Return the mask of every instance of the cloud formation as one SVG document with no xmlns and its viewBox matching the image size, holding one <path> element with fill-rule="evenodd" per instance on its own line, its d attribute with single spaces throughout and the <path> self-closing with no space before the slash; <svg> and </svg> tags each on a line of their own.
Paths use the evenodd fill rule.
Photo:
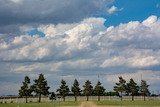
<svg viewBox="0 0 160 107">
<path fill-rule="evenodd" d="M 7 40 L 2 38 L 0 40 L 0 62 L 1 70 L 5 70 L 6 74 L 11 72 L 21 74 L 32 74 L 43 73 L 52 75 L 53 74 L 57 76 L 62 75 L 67 76 L 69 75 L 94 76 L 98 74 L 105 76 L 109 74 L 119 73 L 124 74 L 131 75 L 130 77 L 136 77 L 133 75 L 139 75 L 139 72 L 149 74 L 144 76 L 144 78 L 148 79 L 148 75 L 157 76 L 154 78 L 159 78 L 160 64 L 160 49 L 159 51 L 160 43 L 160 31 L 156 28 L 160 28 L 160 23 L 159 19 L 155 16 L 151 16 L 145 20 L 141 22 L 137 21 L 133 21 L 123 24 L 116 26 L 105 27 L 104 25 L 105 19 L 101 18 L 87 18 L 77 23 L 67 24 L 43 24 L 35 28 L 39 31 L 42 32 L 46 35 L 43 37 L 36 35 L 31 36 L 29 35 L 19 35 L 13 38 Z M 22 26 L 22 31 L 28 31 L 32 29 L 32 27 L 28 28 Z M 156 83 L 155 79 L 150 79 L 150 83 Z M 108 80 L 111 81 L 112 75 L 109 75 Z M 133 71 L 136 72 L 132 74 Z"/>
<path fill-rule="evenodd" d="M 107 13 L 112 14 L 117 11 L 118 11 L 118 8 L 115 6 L 110 7 L 107 11 Z"/>
<path fill-rule="evenodd" d="M 140 83 L 141 79 L 148 81 L 146 82 L 152 85 L 156 83 L 158 82 L 156 81 L 160 81 L 160 72 L 146 71 L 136 71 L 138 72 L 131 73 L 127 73 L 117 74 L 111 75 L 107 75 L 106 78 L 108 82 L 115 83 L 119 81 L 118 78 L 118 77 L 122 76 L 127 82 L 132 78 L 133 79 L 137 82 Z"/>
<path fill-rule="evenodd" d="M 1 19 L 0 21 L 0 25 L 12 24 L 17 23 L 15 24 L 34 23 L 59 23 L 76 22 L 82 20 L 83 18 L 90 17 L 95 14 L 103 12 L 105 10 L 104 7 L 112 3 L 114 1 L 112 0 L 68 0 L 67 1 L 61 0 L 17 0 L 1 0 L 0 3 L 0 15 Z"/>
<path fill-rule="evenodd" d="M 142 23 L 137 21 L 131 22 L 114 27 L 110 27 L 106 28 L 103 24 L 106 19 L 100 18 L 88 18 L 84 20 L 79 23 L 69 24 L 61 24 L 55 25 L 51 24 L 47 25 L 42 25 L 36 28 L 45 34 L 45 37 L 40 37 L 36 36 L 36 35 L 32 37 L 28 35 L 24 35 L 18 36 L 8 42 L 2 39 L 1 40 L 0 51 L 1 49 L 0 58 L 1 61 L 39 61 L 52 60 L 76 58 L 81 59 L 79 58 L 94 58 L 100 54 L 107 54 L 99 57 L 107 57 L 104 61 L 101 66 L 103 67 L 112 65 L 115 66 L 119 63 L 123 65 L 123 64 L 127 64 L 129 66 L 150 66 L 159 64 L 159 55 L 158 57 L 159 51 L 160 43 L 158 42 L 160 39 L 159 35 L 160 31 L 156 29 L 160 26 L 160 23 L 156 16 L 152 16 L 147 19 L 142 22 Z"/>
</svg>

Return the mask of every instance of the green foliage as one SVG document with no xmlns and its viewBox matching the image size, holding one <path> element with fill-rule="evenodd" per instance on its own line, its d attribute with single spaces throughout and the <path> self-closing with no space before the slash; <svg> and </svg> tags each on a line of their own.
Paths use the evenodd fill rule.
<svg viewBox="0 0 160 107">
<path fill-rule="evenodd" d="M 79 81 L 78 83 L 77 79 L 75 79 L 72 87 L 71 86 L 71 91 L 72 91 L 75 97 L 75 101 L 77 101 L 77 96 L 81 94 L 81 90 L 79 86 Z"/>
<path fill-rule="evenodd" d="M 92 95 L 93 91 L 93 86 L 92 86 L 90 81 L 88 79 L 83 86 L 84 90 L 83 88 L 83 93 L 86 97 L 87 95 L 87 102 L 89 100 L 89 96 Z"/>
<path fill-rule="evenodd" d="M 141 92 L 144 97 L 144 102 L 145 100 L 145 96 L 150 93 L 148 89 L 149 85 L 146 84 L 148 83 L 144 80 L 141 80 L 141 84 L 140 89 Z"/>
<path fill-rule="evenodd" d="M 117 92 L 109 91 L 110 92 L 105 92 L 104 95 L 107 96 L 117 96 Z"/>
<path fill-rule="evenodd" d="M 100 101 L 100 96 L 103 95 L 104 95 L 105 89 L 102 85 L 100 81 L 98 81 L 94 89 L 95 96 L 96 94 L 98 97 L 98 101 Z"/>
<path fill-rule="evenodd" d="M 53 100 L 51 101 L 56 100 L 56 94 L 53 92 L 51 92 L 50 100 Z"/>
<path fill-rule="evenodd" d="M 136 84 L 132 78 L 131 78 L 129 82 L 128 84 L 127 82 L 126 89 L 127 93 L 131 94 L 132 96 L 132 100 L 134 100 L 134 96 L 137 95 L 138 95 L 139 87 L 137 84 L 137 82 Z"/>
<path fill-rule="evenodd" d="M 70 90 L 69 90 L 68 86 L 67 86 L 65 81 L 63 79 L 61 80 L 61 84 L 59 88 L 58 90 L 57 88 L 57 92 L 59 92 L 59 93 L 63 98 L 64 102 L 65 101 L 65 97 L 68 95 Z"/>
<path fill-rule="evenodd" d="M 30 78 L 27 76 L 25 76 L 23 84 L 20 89 L 19 92 L 19 96 L 21 97 L 25 97 L 26 99 L 26 104 L 28 102 L 27 99 L 30 95 L 31 96 L 32 91 L 30 85 L 29 86 L 30 82 Z"/>
<path fill-rule="evenodd" d="M 45 95 L 43 96 L 49 95 L 49 91 L 48 91 L 50 87 L 47 85 L 47 83 L 46 79 L 45 79 L 43 74 L 40 74 L 38 79 L 35 79 L 34 82 L 34 86 L 33 84 L 32 88 L 37 95 L 39 95 L 39 102 L 41 102 L 41 95 Z"/>
<path fill-rule="evenodd" d="M 114 86 L 114 91 L 119 92 L 120 92 L 121 96 L 121 101 L 122 99 L 122 93 L 126 91 L 126 82 L 120 75 L 119 79 L 119 83 L 116 83 L 116 86 Z"/>
</svg>

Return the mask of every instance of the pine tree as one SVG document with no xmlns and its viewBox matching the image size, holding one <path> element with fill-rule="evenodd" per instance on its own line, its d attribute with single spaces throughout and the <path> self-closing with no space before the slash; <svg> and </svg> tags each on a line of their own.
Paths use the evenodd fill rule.
<svg viewBox="0 0 160 107">
<path fill-rule="evenodd" d="M 92 95 L 93 91 L 93 86 L 92 86 L 90 81 L 88 79 L 83 86 L 84 88 L 83 92 L 86 97 L 87 97 L 87 102 L 89 100 L 89 96 Z"/>
<path fill-rule="evenodd" d="M 70 90 L 69 90 L 68 86 L 67 86 L 65 81 L 63 80 L 61 80 L 61 86 L 60 86 L 58 90 L 57 88 L 57 93 L 58 91 L 61 96 L 62 96 L 63 100 L 64 101 L 65 101 L 65 97 L 68 95 Z"/>
<path fill-rule="evenodd" d="M 39 102 L 41 102 L 41 96 L 44 95 L 44 96 L 49 95 L 49 91 L 48 91 L 50 87 L 47 85 L 47 83 L 46 79 L 45 79 L 43 74 L 40 74 L 38 79 L 35 79 L 34 81 L 35 83 L 32 87 L 34 91 L 39 97 Z"/>
<path fill-rule="evenodd" d="M 149 85 L 146 84 L 148 83 L 144 80 L 141 80 L 141 84 L 140 89 L 141 92 L 144 97 L 144 101 L 145 101 L 145 97 L 148 93 L 149 95 L 149 90 L 148 89 Z"/>
<path fill-rule="evenodd" d="M 127 86 L 126 90 L 129 94 L 130 92 L 132 96 L 132 102 L 134 100 L 134 96 L 138 94 L 139 89 L 139 85 L 138 87 L 137 82 L 136 84 L 132 78 L 131 78 L 129 82 L 128 84 L 127 82 L 127 84 L 126 88 Z"/>
<path fill-rule="evenodd" d="M 79 86 L 79 81 L 78 83 L 77 79 L 75 79 L 72 87 L 71 86 L 71 91 L 72 91 L 75 97 L 75 101 L 77 101 L 77 96 L 81 94 L 81 90 Z"/>
<path fill-rule="evenodd" d="M 98 97 L 98 101 L 100 101 L 100 96 L 103 95 L 104 95 L 105 91 L 105 90 L 100 81 L 98 81 L 94 89 L 95 95 L 99 96 Z"/>
<path fill-rule="evenodd" d="M 31 96 L 32 91 L 30 85 L 29 86 L 30 82 L 30 78 L 27 76 L 25 76 L 23 84 L 21 87 L 21 90 L 20 88 L 19 93 L 20 97 L 23 97 L 23 95 L 26 99 L 26 103 L 28 102 L 27 98 L 30 96 Z"/>
<path fill-rule="evenodd" d="M 122 93 L 126 91 L 126 83 L 125 85 L 126 82 L 120 75 L 119 79 L 119 83 L 116 83 L 116 86 L 114 86 L 114 91 L 119 92 L 120 92 L 121 98 L 121 102 L 122 100 Z"/>
</svg>

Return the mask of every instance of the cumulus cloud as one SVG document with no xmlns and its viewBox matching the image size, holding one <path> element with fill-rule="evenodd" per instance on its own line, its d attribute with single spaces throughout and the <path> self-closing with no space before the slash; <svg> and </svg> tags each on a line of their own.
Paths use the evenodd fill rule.
<svg viewBox="0 0 160 107">
<path fill-rule="evenodd" d="M 124 65 L 135 67 L 145 67 L 159 64 L 159 55 L 158 57 L 159 51 L 160 43 L 158 42 L 160 39 L 159 35 L 160 31 L 156 29 L 160 26 L 159 20 L 157 20 L 156 16 L 152 16 L 147 19 L 142 22 L 142 23 L 137 21 L 131 22 L 114 27 L 105 28 L 103 24 L 105 20 L 102 18 L 89 18 L 84 20 L 79 23 L 70 24 L 66 24 L 52 25 L 54 24 L 46 25 L 42 25 L 37 28 L 38 29 L 45 34 L 45 37 L 41 37 L 33 36 L 33 37 L 26 35 L 18 36 L 8 42 L 2 39 L 0 47 L 1 52 L 0 55 L 0 61 L 36 61 L 57 60 L 61 60 L 73 58 L 94 58 L 98 55 L 102 55 L 99 59 L 104 58 L 99 62 L 103 61 L 100 66 L 103 67 L 111 66 Z"/>
<path fill-rule="evenodd" d="M 157 21 L 157 17 L 155 16 L 150 16 L 150 17 L 142 22 L 145 26 L 151 26 Z"/>
<path fill-rule="evenodd" d="M 31 25 L 33 29 L 34 28 L 43 24 L 48 24 L 53 23 L 51 24 L 67 23 L 71 23 L 78 22 L 84 19 L 85 18 L 91 17 L 95 15 L 104 13 L 107 14 L 106 12 L 106 8 L 114 2 L 114 0 L 66 0 L 68 1 L 60 0 L 0 0 L 0 18 L 1 16 L 0 25 L 0 34 L 6 34 L 13 38 L 16 35 L 24 34 L 24 32 L 20 32 L 28 27 L 29 29 Z M 23 27 L 21 26 L 25 26 L 25 28 Z"/>
<path fill-rule="evenodd" d="M 118 12 L 118 8 L 115 6 L 113 6 L 107 10 L 107 13 L 112 14 L 116 12 L 117 10 Z"/>
<path fill-rule="evenodd" d="M 64 76 L 71 75 L 95 76 L 99 73 L 105 75 L 109 72 L 113 74 L 119 72 L 129 75 L 139 75 L 139 70 L 143 73 L 149 74 L 143 76 L 149 78 L 148 75 L 152 75 L 152 76 L 159 75 L 160 67 L 160 49 L 159 51 L 160 43 L 160 30 L 156 29 L 160 27 L 160 23 L 159 19 L 155 16 L 151 16 L 145 20 L 141 22 L 137 21 L 133 21 L 113 27 L 114 26 L 108 27 L 104 26 L 105 19 L 101 18 L 87 18 L 77 23 L 67 24 L 43 24 L 37 27 L 36 29 L 44 33 L 45 37 L 39 37 L 36 35 L 31 36 L 27 35 L 20 35 L 13 38 L 9 38 L 9 40 L 2 38 L 0 40 L 0 58 L 1 70 L 5 70 L 3 67 L 9 66 L 5 71 L 15 72 L 21 74 L 26 73 L 34 73 L 36 74 L 40 72 L 48 74 L 52 74 L 59 75 L 63 74 Z M 22 26 L 22 31 L 32 30 L 32 27 Z M 149 81 L 154 83 L 155 83 L 155 79 L 150 79 Z M 131 71 L 135 71 L 137 73 L 130 74 Z M 113 75 L 108 75 L 111 77 Z"/>
</svg>

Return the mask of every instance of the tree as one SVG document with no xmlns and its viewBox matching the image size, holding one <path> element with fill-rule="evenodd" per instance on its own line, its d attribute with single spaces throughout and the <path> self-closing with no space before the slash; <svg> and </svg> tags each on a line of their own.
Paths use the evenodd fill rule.
<svg viewBox="0 0 160 107">
<path fill-rule="evenodd" d="M 56 100 L 56 94 L 53 92 L 51 92 L 50 101 L 51 99 L 53 103 L 53 100 Z"/>
<path fill-rule="evenodd" d="M 125 85 L 126 82 L 120 75 L 119 79 L 119 83 L 116 83 L 116 86 L 114 86 L 114 91 L 119 92 L 121 96 L 121 102 L 122 100 L 122 93 L 126 91 L 126 83 Z"/>
<path fill-rule="evenodd" d="M 83 92 L 86 97 L 87 97 L 87 102 L 89 100 L 89 96 L 92 95 L 93 91 L 93 86 L 92 86 L 90 81 L 88 79 L 83 86 L 84 88 Z"/>
<path fill-rule="evenodd" d="M 34 82 L 35 82 L 33 86 L 32 87 L 34 91 L 39 97 L 39 102 L 41 102 L 41 95 L 45 95 L 43 96 L 49 95 L 49 91 L 48 91 L 50 87 L 47 85 L 47 83 L 46 79 L 45 79 L 43 74 L 40 74 L 38 79 L 35 79 Z"/>
<path fill-rule="evenodd" d="M 24 96 L 26 99 L 26 104 L 28 102 L 27 99 L 30 95 L 31 96 L 32 91 L 30 85 L 29 86 L 30 82 L 30 78 L 27 76 L 25 76 L 24 81 L 23 83 L 22 81 L 23 85 L 21 87 L 19 91 L 19 94 L 22 98 Z"/>
<path fill-rule="evenodd" d="M 61 86 L 60 86 L 58 90 L 57 88 L 57 93 L 58 91 L 61 96 L 62 96 L 63 100 L 64 101 L 65 101 L 65 97 L 68 95 L 70 90 L 69 90 L 68 86 L 67 86 L 65 81 L 62 79 L 61 82 Z"/>
<path fill-rule="evenodd" d="M 105 90 L 100 81 L 98 81 L 94 89 L 95 95 L 99 96 L 98 97 L 98 101 L 100 101 L 100 96 L 103 95 L 104 95 L 105 91 Z"/>
<path fill-rule="evenodd" d="M 136 84 L 132 78 L 131 78 L 129 82 L 130 83 L 127 83 L 126 87 L 126 91 L 132 95 L 132 101 L 134 101 L 134 96 L 138 94 L 139 89 L 139 85 L 138 87 L 137 82 Z"/>
<path fill-rule="evenodd" d="M 72 91 L 75 97 L 75 101 L 77 101 L 77 96 L 81 94 L 81 90 L 79 86 L 79 81 L 78 83 L 77 79 L 75 79 L 72 87 L 71 86 L 71 91 Z"/>
<path fill-rule="evenodd" d="M 145 97 L 148 93 L 149 95 L 149 90 L 148 89 L 149 85 L 146 84 L 148 83 L 144 80 L 141 80 L 141 84 L 140 89 L 141 93 L 144 97 L 144 101 L 145 101 Z"/>
</svg>

